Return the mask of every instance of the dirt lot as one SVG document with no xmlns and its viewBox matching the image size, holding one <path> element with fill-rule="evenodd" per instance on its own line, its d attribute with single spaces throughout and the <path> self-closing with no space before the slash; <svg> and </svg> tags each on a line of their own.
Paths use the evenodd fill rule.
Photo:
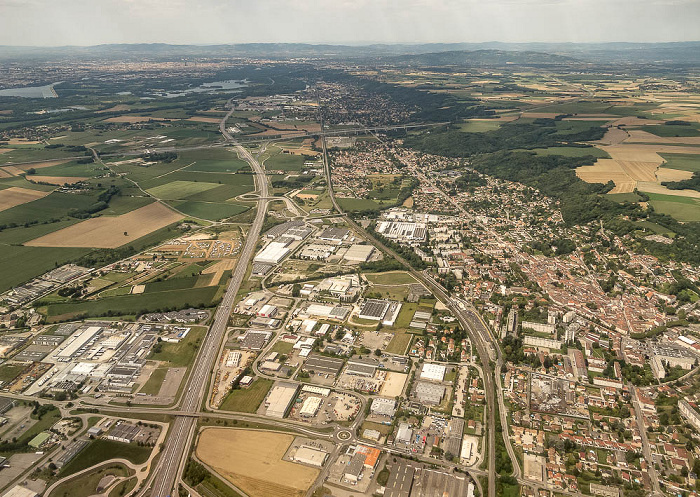
<svg viewBox="0 0 700 497">
<path fill-rule="evenodd" d="M 381 388 L 380 395 L 387 397 L 393 397 L 400 396 L 403 390 L 403 388 L 408 376 L 407 374 L 394 372 L 388 372 L 384 383 Z"/>
<path fill-rule="evenodd" d="M 90 219 L 33 240 L 25 244 L 29 246 L 52 247 L 80 247 L 115 248 L 131 242 L 152 232 L 182 219 L 182 215 L 171 210 L 167 207 L 160 203 L 153 203 L 122 215 L 110 217 L 106 216 Z"/>
<path fill-rule="evenodd" d="M 0 211 L 2 211 L 18 205 L 33 201 L 48 195 L 49 192 L 45 192 L 27 189 L 19 187 L 12 187 L 0 191 Z"/>
<path fill-rule="evenodd" d="M 239 488 L 252 497 L 301 497 L 319 475 L 319 470 L 281 460 L 294 439 L 294 436 L 280 433 L 222 428 L 205 428 L 200 434 L 196 450 L 197 457 Z"/>
</svg>

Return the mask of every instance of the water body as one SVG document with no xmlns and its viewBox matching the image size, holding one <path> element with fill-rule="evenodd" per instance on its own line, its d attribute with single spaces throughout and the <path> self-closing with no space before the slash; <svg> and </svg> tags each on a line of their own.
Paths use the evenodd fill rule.
<svg viewBox="0 0 700 497">
<path fill-rule="evenodd" d="M 29 87 L 4 89 L 0 90 L 0 97 L 11 97 L 34 98 L 57 98 L 58 96 L 54 89 L 54 86 L 60 83 L 53 83 L 48 85 Z"/>
<path fill-rule="evenodd" d="M 218 81 L 209 83 L 205 83 L 197 87 L 169 92 L 165 92 L 155 93 L 155 95 L 166 98 L 174 98 L 193 93 L 211 93 L 217 91 L 226 91 L 237 90 L 248 86 L 247 80 L 226 80 L 224 81 Z"/>
</svg>

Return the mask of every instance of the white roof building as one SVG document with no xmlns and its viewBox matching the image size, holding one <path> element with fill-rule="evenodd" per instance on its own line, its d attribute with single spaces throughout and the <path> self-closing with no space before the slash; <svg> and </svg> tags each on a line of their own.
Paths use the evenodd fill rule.
<svg viewBox="0 0 700 497">
<path fill-rule="evenodd" d="M 445 375 L 446 369 L 444 365 L 428 363 L 424 363 L 420 376 L 420 379 L 425 380 L 436 381 L 440 382 L 443 381 Z"/>
</svg>

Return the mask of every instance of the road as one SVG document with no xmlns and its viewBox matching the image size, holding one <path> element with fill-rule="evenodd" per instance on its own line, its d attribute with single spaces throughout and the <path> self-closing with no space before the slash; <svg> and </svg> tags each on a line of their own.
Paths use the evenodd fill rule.
<svg viewBox="0 0 700 497">
<path fill-rule="evenodd" d="M 640 434 L 642 441 L 643 456 L 648 466 L 647 472 L 648 471 L 652 486 L 654 496 L 661 496 L 663 493 L 660 488 L 659 481 L 651 451 L 645 426 L 643 411 L 637 395 L 637 389 L 635 386 L 631 386 L 630 391 L 631 391 L 632 401 L 635 412 L 635 417 L 637 421 Z"/>
<path fill-rule="evenodd" d="M 229 285 L 215 314 L 214 320 L 198 354 L 184 392 L 180 409 L 184 414 L 176 417 L 162 455 L 154 472 L 152 489 L 150 493 L 151 497 L 165 497 L 173 494 L 179 476 L 183 471 L 189 447 L 193 439 L 196 426 L 196 418 L 185 414 L 199 412 L 205 397 L 209 375 L 213 369 L 223 341 L 231 312 L 238 292 L 243 281 L 249 264 L 255 251 L 265 217 L 269 193 L 268 183 L 263 169 L 256 159 L 226 131 L 226 122 L 234 110 L 230 110 L 220 122 L 220 130 L 225 139 L 234 144 L 240 156 L 248 162 L 254 172 L 256 185 L 259 196 L 256 215 L 249 231 L 237 265 L 233 271 Z"/>
<path fill-rule="evenodd" d="M 488 418 L 488 472 L 488 497 L 495 497 L 496 493 L 495 444 L 495 389 L 493 379 L 493 369 L 490 364 L 492 350 L 488 343 L 490 336 L 487 329 L 476 315 L 475 310 L 473 315 L 469 315 L 465 309 L 458 307 L 457 302 L 449 296 L 444 288 L 431 277 L 414 269 L 400 256 L 371 235 L 344 212 L 336 201 L 333 189 L 330 167 L 327 156 L 327 149 L 325 134 L 321 133 L 321 138 L 324 166 L 330 199 L 335 209 L 356 232 L 362 235 L 375 246 L 404 265 L 414 277 L 432 291 L 434 295 L 448 307 L 458 319 L 463 328 L 468 332 L 472 342 L 476 347 L 480 360 L 484 368 L 484 389 L 486 396 L 486 410 Z M 514 468 L 518 467 L 517 458 L 513 462 Z M 321 131 L 323 131 L 323 123 L 321 123 Z"/>
</svg>

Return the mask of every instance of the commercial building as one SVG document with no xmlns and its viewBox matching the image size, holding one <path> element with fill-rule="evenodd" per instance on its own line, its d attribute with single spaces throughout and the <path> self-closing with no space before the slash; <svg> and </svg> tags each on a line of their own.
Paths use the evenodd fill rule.
<svg viewBox="0 0 700 497">
<path fill-rule="evenodd" d="M 252 330 L 248 330 L 243 336 L 239 338 L 240 342 L 241 348 L 245 350 L 261 350 L 265 345 L 272 335 L 272 333 L 267 331 Z"/>
<path fill-rule="evenodd" d="M 422 380 L 426 380 L 439 382 L 443 381 L 445 374 L 446 370 L 445 366 L 440 364 L 424 363 L 421 371 L 420 378 Z"/>
<path fill-rule="evenodd" d="M 300 408 L 299 415 L 302 417 L 308 417 L 306 418 L 314 417 L 317 413 L 323 401 L 320 397 L 310 396 L 304 400 L 301 410 Z"/>
<path fill-rule="evenodd" d="M 374 253 L 375 249 L 372 245 L 366 245 L 354 244 L 348 248 L 346 252 L 343 254 L 343 258 L 347 261 L 352 262 L 367 262 Z"/>
<path fill-rule="evenodd" d="M 266 415 L 271 417 L 283 419 L 287 415 L 298 390 L 298 384 L 280 382 L 273 386 L 268 395 L 265 401 Z"/>
<path fill-rule="evenodd" d="M 141 433 L 141 428 L 136 425 L 119 420 L 112 430 L 107 434 L 106 438 L 110 440 L 126 443 L 130 443 Z"/>
<path fill-rule="evenodd" d="M 358 318 L 370 320 L 380 321 L 387 326 L 393 326 L 400 311 L 402 304 L 398 302 L 372 299 L 367 299 L 363 304 L 358 314 Z"/>
<path fill-rule="evenodd" d="M 350 375 L 369 377 L 373 377 L 378 367 L 378 363 L 370 360 L 356 359 L 348 359 L 348 365 L 345 372 Z"/>
<path fill-rule="evenodd" d="M 328 453 L 313 447 L 305 446 L 305 445 L 298 448 L 292 459 L 296 462 L 317 467 L 322 467 L 325 463 L 328 457 Z"/>
<path fill-rule="evenodd" d="M 322 233 L 318 235 L 318 239 L 330 242 L 334 242 L 339 243 L 345 240 L 349 237 L 350 231 L 347 229 L 341 228 L 327 227 Z"/>
<path fill-rule="evenodd" d="M 439 405 L 444 397 L 446 389 L 444 386 L 437 384 L 420 381 L 416 383 L 415 392 L 415 396 L 420 403 L 428 405 Z"/>
<path fill-rule="evenodd" d="M 313 371 L 315 373 L 329 374 L 336 377 L 344 365 L 344 361 L 341 359 L 312 354 L 307 359 L 302 367 L 302 371 L 309 372 Z"/>
<path fill-rule="evenodd" d="M 395 442 L 398 443 L 408 444 L 411 440 L 413 435 L 412 429 L 408 423 L 401 423 L 398 430 L 397 434 L 395 438 Z"/>
</svg>

